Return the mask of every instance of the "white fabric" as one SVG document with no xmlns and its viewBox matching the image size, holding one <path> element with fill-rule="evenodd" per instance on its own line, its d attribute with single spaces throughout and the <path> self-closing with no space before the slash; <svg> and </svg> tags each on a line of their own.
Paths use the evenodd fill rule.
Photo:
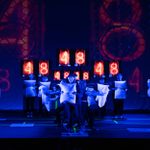
<svg viewBox="0 0 150 150">
<path fill-rule="evenodd" d="M 108 93 L 109 93 L 109 85 L 99 84 L 98 82 L 97 87 L 97 88 L 101 95 L 97 95 L 96 97 L 96 101 L 98 101 L 98 105 L 100 108 L 104 106 L 106 102 Z"/>
<path fill-rule="evenodd" d="M 87 100 L 88 106 L 90 106 L 94 104 L 96 104 L 96 102 L 94 96 L 90 95 L 92 96 L 87 96 Z"/>
<path fill-rule="evenodd" d="M 97 93 L 94 89 L 94 88 L 87 87 L 86 90 L 87 100 L 88 106 L 90 106 L 96 104 L 95 97 L 97 94 Z"/>
<path fill-rule="evenodd" d="M 47 95 L 43 93 L 42 96 L 42 105 L 43 103 L 46 108 L 48 112 L 49 111 L 51 110 L 51 105 L 50 96 L 47 96 Z"/>
<path fill-rule="evenodd" d="M 126 81 L 115 81 L 115 99 L 126 99 Z"/>
<path fill-rule="evenodd" d="M 30 86 L 35 86 L 36 82 L 36 80 L 24 80 L 24 83 L 26 87 L 30 87 L 28 86 L 32 87 Z"/>
<path fill-rule="evenodd" d="M 77 91 L 76 88 L 76 83 L 71 83 L 59 82 L 61 83 L 57 85 L 59 85 L 61 89 L 60 102 L 60 103 L 67 102 L 74 103 L 75 105 L 76 101 L 76 94 L 73 93 Z"/>
<path fill-rule="evenodd" d="M 35 83 L 36 85 L 36 80 L 24 80 L 25 88 L 25 89 L 24 93 L 26 97 L 35 97 L 37 95 L 36 90 Z"/>
<path fill-rule="evenodd" d="M 45 88 L 49 89 L 50 87 L 51 82 L 50 81 L 48 82 L 40 82 L 40 85 L 38 89 L 38 97 L 42 97 L 42 91 L 43 93 L 42 89 Z"/>
<path fill-rule="evenodd" d="M 45 87 L 50 88 L 50 86 L 51 82 L 49 81 L 45 82 L 40 82 L 40 85 L 47 86 Z"/>
<path fill-rule="evenodd" d="M 42 97 L 42 103 L 46 108 L 48 112 L 49 110 L 50 112 L 51 108 L 50 96 L 48 95 L 51 82 L 40 82 L 39 90 L 38 93 L 38 97 Z"/>
</svg>

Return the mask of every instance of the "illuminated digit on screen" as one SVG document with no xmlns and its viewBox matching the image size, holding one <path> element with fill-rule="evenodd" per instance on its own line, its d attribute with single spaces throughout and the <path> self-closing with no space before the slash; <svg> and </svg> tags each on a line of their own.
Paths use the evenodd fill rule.
<svg viewBox="0 0 150 150">
<path fill-rule="evenodd" d="M 75 53 L 75 64 L 80 65 L 86 64 L 85 63 L 85 51 L 81 50 L 83 51 L 79 50 L 77 50 Z"/>
<path fill-rule="evenodd" d="M 69 50 L 63 50 L 65 51 L 61 50 L 60 49 L 59 58 L 59 65 L 69 65 L 70 63 L 70 55 Z"/>
<path fill-rule="evenodd" d="M 137 93 L 140 92 L 141 79 L 141 75 L 140 71 L 138 67 L 136 67 L 134 71 L 133 71 L 131 76 L 130 77 L 128 81 L 129 81 L 129 85 L 133 88 L 134 88 Z"/>
<path fill-rule="evenodd" d="M 10 74 L 9 75 L 9 70 L 5 69 L 0 69 L 0 87 L 2 92 L 6 92 L 9 91 L 10 87 L 10 82 L 9 78 Z"/>
<path fill-rule="evenodd" d="M 102 55 L 105 59 L 120 60 L 127 61 L 131 61 L 136 59 L 141 56 L 144 52 L 145 48 L 145 41 L 143 36 L 141 32 L 134 28 L 131 27 L 133 26 L 127 26 L 123 25 L 120 27 L 116 27 L 111 29 L 104 34 L 104 35 L 100 40 L 100 51 Z M 111 53 L 109 49 L 108 51 L 107 45 L 108 41 L 111 36 L 111 35 L 116 33 L 116 34 L 120 33 L 125 32 L 128 36 L 132 34 L 136 39 L 136 43 L 137 47 L 136 50 L 130 53 L 128 54 L 130 55 L 122 56 L 116 56 L 116 55 Z"/>
<path fill-rule="evenodd" d="M 66 79 L 70 73 L 70 71 L 64 71 L 64 79 Z"/>
<path fill-rule="evenodd" d="M 60 80 L 60 71 L 55 71 L 54 74 L 54 80 Z"/>
<path fill-rule="evenodd" d="M 108 24 L 108 25 L 112 24 L 113 25 L 117 25 L 115 26 L 122 24 L 121 22 L 115 19 L 112 19 L 108 13 L 109 6 L 114 2 L 118 2 L 117 1 L 109 0 L 103 0 L 103 3 L 99 10 L 99 16 L 102 21 L 103 24 Z M 132 21 L 132 22 L 137 23 L 139 21 L 141 14 L 142 13 L 140 4 L 138 0 L 125 0 L 126 3 L 130 5 L 132 10 L 131 12 L 132 12 L 129 17 L 128 17 L 124 20 L 123 21 L 123 22 L 127 22 L 128 23 Z"/>
<path fill-rule="evenodd" d="M 139 22 L 142 12 L 141 5 L 139 0 L 124 0 L 127 4 L 131 6 L 131 14 L 126 17 L 125 19 L 116 21 L 119 17 L 114 19 L 109 13 L 108 9 L 109 9 L 111 4 L 115 2 L 115 3 L 122 2 L 121 0 L 119 1 L 107 0 L 103 0 L 103 4 L 101 6 L 99 10 L 99 16 L 102 23 L 106 29 L 105 33 L 101 36 L 98 44 L 99 46 L 99 50 L 101 54 L 105 59 L 109 60 L 128 61 L 126 62 L 135 60 L 140 57 L 141 57 L 145 50 L 145 39 L 143 33 L 136 27 L 138 26 L 137 23 Z M 133 35 L 135 38 L 135 43 L 133 49 L 135 48 L 135 50 L 131 51 L 127 54 L 125 52 L 125 55 L 120 55 L 122 54 L 121 50 L 123 49 L 120 49 L 120 53 L 119 51 L 117 56 L 115 52 L 114 55 L 110 50 L 110 48 L 111 46 L 108 47 L 108 41 L 111 41 L 110 37 L 115 34 L 117 35 L 120 34 L 120 37 L 122 32 L 124 36 L 125 34 L 128 36 Z M 129 85 L 133 87 L 136 91 L 137 92 L 139 92 L 141 85 L 139 81 L 141 80 L 140 75 L 141 73 L 139 68 L 137 66 L 130 77 L 134 76 L 129 81 Z M 114 69 L 114 73 L 116 72 Z M 106 26 L 107 24 L 107 28 Z"/>
<path fill-rule="evenodd" d="M 40 61 L 39 64 L 39 73 L 42 75 L 48 75 L 49 71 L 49 65 L 48 61 Z"/>
<path fill-rule="evenodd" d="M 73 72 L 77 75 L 76 79 L 79 80 L 80 80 L 80 72 L 78 71 Z"/>
<path fill-rule="evenodd" d="M 89 72 L 85 71 L 83 73 L 83 80 L 89 80 Z"/>
<path fill-rule="evenodd" d="M 34 70 L 33 61 L 24 61 L 23 64 L 23 75 L 28 75 L 33 74 Z"/>
<path fill-rule="evenodd" d="M 119 63 L 117 62 L 110 62 L 109 67 L 109 73 L 113 75 L 115 75 L 119 73 Z"/>
<path fill-rule="evenodd" d="M 97 61 L 99 62 L 95 62 L 94 65 L 94 74 L 100 76 L 102 76 L 104 73 L 104 62 L 102 61 Z"/>
<path fill-rule="evenodd" d="M 15 36 L 17 37 L 11 36 L 9 38 L 7 34 L 7 37 L 0 37 L 0 44 L 4 45 L 9 44 L 7 45 L 12 45 L 16 44 L 19 45 L 21 52 L 20 57 L 27 57 L 29 54 L 29 28 L 30 30 L 29 23 L 29 5 L 30 1 L 28 0 L 12 0 L 14 1 L 10 1 L 10 3 L 8 5 L 6 10 L 0 20 L 0 22 L 5 24 L 9 21 L 9 17 L 12 15 L 15 10 L 22 10 L 17 12 L 18 21 L 20 21 L 21 25 L 21 27 L 18 28 L 18 32 L 20 34 Z M 0 28 L 0 30 L 4 30 L 6 28 L 4 25 L 4 28 Z M 22 24 L 22 23 L 24 23 L 23 27 Z M 17 9 L 18 8 L 20 9 Z"/>
<path fill-rule="evenodd" d="M 99 41 L 99 49 L 101 54 L 105 59 L 120 60 L 127 61 L 131 61 L 136 59 L 142 55 L 145 49 L 145 40 L 143 34 L 137 29 L 135 25 L 140 19 L 142 11 L 141 8 L 140 4 L 138 0 L 134 0 L 128 1 L 130 0 L 125 0 L 125 2 L 131 6 L 132 11 L 130 16 L 127 16 L 127 18 L 120 22 L 119 20 L 117 21 L 115 21 L 115 19 L 109 15 L 107 10 L 109 9 L 109 6 L 113 3 L 118 1 L 107 0 L 104 0 L 102 5 L 99 10 L 99 13 L 100 19 L 105 26 L 107 25 L 110 26 L 110 25 L 113 27 L 106 31 L 101 37 Z M 110 36 L 116 34 L 117 36 L 118 32 L 120 35 L 121 33 L 132 34 L 136 39 L 136 50 L 132 52 L 129 52 L 129 54 L 125 56 L 119 56 L 109 51 L 111 50 L 107 48 L 107 46 Z M 107 27 L 106 29 L 108 29 Z"/>
</svg>

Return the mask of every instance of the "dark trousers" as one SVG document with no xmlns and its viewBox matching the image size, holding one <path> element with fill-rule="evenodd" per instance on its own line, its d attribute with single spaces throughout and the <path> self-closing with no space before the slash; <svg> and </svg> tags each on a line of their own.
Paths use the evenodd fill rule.
<svg viewBox="0 0 150 150">
<path fill-rule="evenodd" d="M 28 113 L 33 113 L 34 111 L 34 107 L 35 97 L 25 97 L 25 102 L 26 106 L 25 104 L 26 108 L 25 106 L 25 112 Z"/>
<path fill-rule="evenodd" d="M 64 110 L 65 106 L 64 103 L 63 103 L 59 104 L 59 105 L 56 110 L 56 123 L 59 125 L 61 125 L 62 121 L 63 121 L 65 116 L 64 115 Z M 62 118 L 62 116 L 63 116 L 63 117 Z"/>
<path fill-rule="evenodd" d="M 78 116 L 77 105 L 75 104 L 70 103 L 66 102 L 65 102 L 61 104 L 60 104 L 58 108 L 56 110 L 56 120 L 59 126 L 62 122 L 66 122 L 69 129 L 70 128 L 71 128 L 73 124 L 77 122 L 78 124 Z M 63 114 L 63 118 L 62 116 Z"/>
<path fill-rule="evenodd" d="M 97 112 L 98 114 L 99 108 L 97 104 L 94 104 L 88 107 L 88 125 L 91 129 L 92 128 L 94 127 L 94 123 Z"/>
<path fill-rule="evenodd" d="M 65 108 L 64 110 L 65 112 L 67 125 L 70 129 L 72 127 L 74 123 L 79 123 L 78 119 L 79 117 L 77 106 L 76 104 L 66 102 L 64 106 Z"/>
<path fill-rule="evenodd" d="M 37 97 L 38 105 L 38 112 L 41 116 L 43 112 L 43 108 L 42 99 L 41 97 Z"/>
<path fill-rule="evenodd" d="M 77 107 L 78 115 L 79 126 L 84 126 L 86 121 L 88 120 L 88 104 L 89 103 L 85 102 L 81 101 L 83 102 L 77 103 Z"/>
<path fill-rule="evenodd" d="M 123 115 L 123 105 L 124 103 L 123 99 L 114 99 L 114 114 L 115 116 L 119 115 Z"/>
</svg>

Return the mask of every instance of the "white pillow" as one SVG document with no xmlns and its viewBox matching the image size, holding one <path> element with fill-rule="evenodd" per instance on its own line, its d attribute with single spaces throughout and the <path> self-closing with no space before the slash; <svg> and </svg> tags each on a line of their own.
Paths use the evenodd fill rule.
<svg viewBox="0 0 150 150">
<path fill-rule="evenodd" d="M 51 82 L 49 81 L 47 82 L 40 82 L 40 85 L 47 86 L 45 87 L 50 88 L 50 86 Z"/>
<path fill-rule="evenodd" d="M 100 108 L 104 106 L 107 100 L 107 96 L 109 92 L 109 85 L 99 84 L 98 82 L 97 87 L 98 91 L 103 94 L 101 95 L 96 96 L 96 101 L 98 101 L 98 105 Z"/>
<path fill-rule="evenodd" d="M 71 83 L 73 84 L 67 83 L 63 83 L 65 82 L 58 84 L 59 85 L 61 89 L 60 102 L 61 103 L 66 101 L 71 103 L 75 103 L 76 101 L 76 94 L 73 93 L 76 92 L 76 83 Z"/>
<path fill-rule="evenodd" d="M 33 86 L 35 86 L 36 82 L 36 80 L 24 80 L 24 84 L 28 87 Z"/>
</svg>

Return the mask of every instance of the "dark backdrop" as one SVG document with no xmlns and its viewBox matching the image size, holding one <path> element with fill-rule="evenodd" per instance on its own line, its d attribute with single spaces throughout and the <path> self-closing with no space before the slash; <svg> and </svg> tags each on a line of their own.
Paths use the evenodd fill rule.
<svg viewBox="0 0 150 150">
<path fill-rule="evenodd" d="M 57 53 L 59 48 L 67 48 L 73 51 L 74 49 L 82 48 L 86 50 L 87 58 L 87 63 L 86 65 L 91 67 L 93 61 L 101 59 L 105 62 L 115 60 L 111 58 L 103 55 L 102 44 L 100 39 L 103 39 L 108 32 L 113 28 L 117 28 L 116 24 L 103 24 L 104 20 L 100 19 L 99 11 L 101 7 L 105 6 L 102 0 L 101 1 L 93 0 L 75 0 L 77 1 L 63 0 L 50 1 L 48 0 L 43 1 L 41 0 L 26 0 L 26 4 L 14 2 L 14 5 L 11 5 L 12 1 L 7 1 L 1 0 L 0 5 L 0 73 L 0 85 L 1 89 L 0 102 L 0 110 L 17 110 L 23 109 L 23 89 L 21 69 L 21 61 L 25 58 L 33 59 L 37 61 L 41 59 L 46 59 L 50 60 L 50 69 L 58 69 L 58 57 Z M 150 102 L 147 96 L 147 86 L 146 82 L 150 75 L 149 63 L 150 63 L 149 39 L 150 27 L 150 4 L 149 0 L 139 1 L 141 11 L 140 19 L 135 24 L 134 20 L 130 22 L 132 14 L 132 7 L 136 6 L 134 12 L 139 9 L 139 5 L 133 3 L 128 3 L 124 0 L 124 2 L 120 1 L 120 4 L 110 3 L 105 9 L 107 15 L 114 20 L 120 22 L 120 26 L 123 26 L 124 20 L 128 20 L 129 24 L 126 24 L 128 33 L 120 31 L 118 33 L 111 34 L 106 43 L 109 52 L 113 53 L 113 56 L 118 56 L 121 70 L 128 83 L 128 94 L 125 103 L 125 109 L 128 110 L 132 109 L 135 110 L 150 110 Z M 138 41 L 136 36 L 131 33 L 134 29 L 139 32 L 143 37 L 145 44 L 144 50 L 140 56 L 135 59 L 128 61 L 121 60 L 123 57 L 130 54 L 133 49 L 134 52 L 139 45 L 135 43 Z M 23 39 L 20 40 L 25 43 L 18 44 L 21 36 L 28 37 L 28 49 L 25 48 L 27 41 Z M 23 14 L 21 11 L 22 7 L 29 12 Z M 14 42 L 10 41 L 13 36 L 17 40 Z M 29 30 L 29 34 L 24 33 L 25 29 Z M 11 12 L 11 7 L 15 7 L 15 9 Z M 119 14 L 119 21 L 115 15 Z M 121 55 L 118 51 L 122 51 Z M 27 51 L 27 54 L 22 52 Z M 113 11 L 117 9 L 119 11 Z M 119 39 L 119 42 L 115 41 Z"/>
</svg>

